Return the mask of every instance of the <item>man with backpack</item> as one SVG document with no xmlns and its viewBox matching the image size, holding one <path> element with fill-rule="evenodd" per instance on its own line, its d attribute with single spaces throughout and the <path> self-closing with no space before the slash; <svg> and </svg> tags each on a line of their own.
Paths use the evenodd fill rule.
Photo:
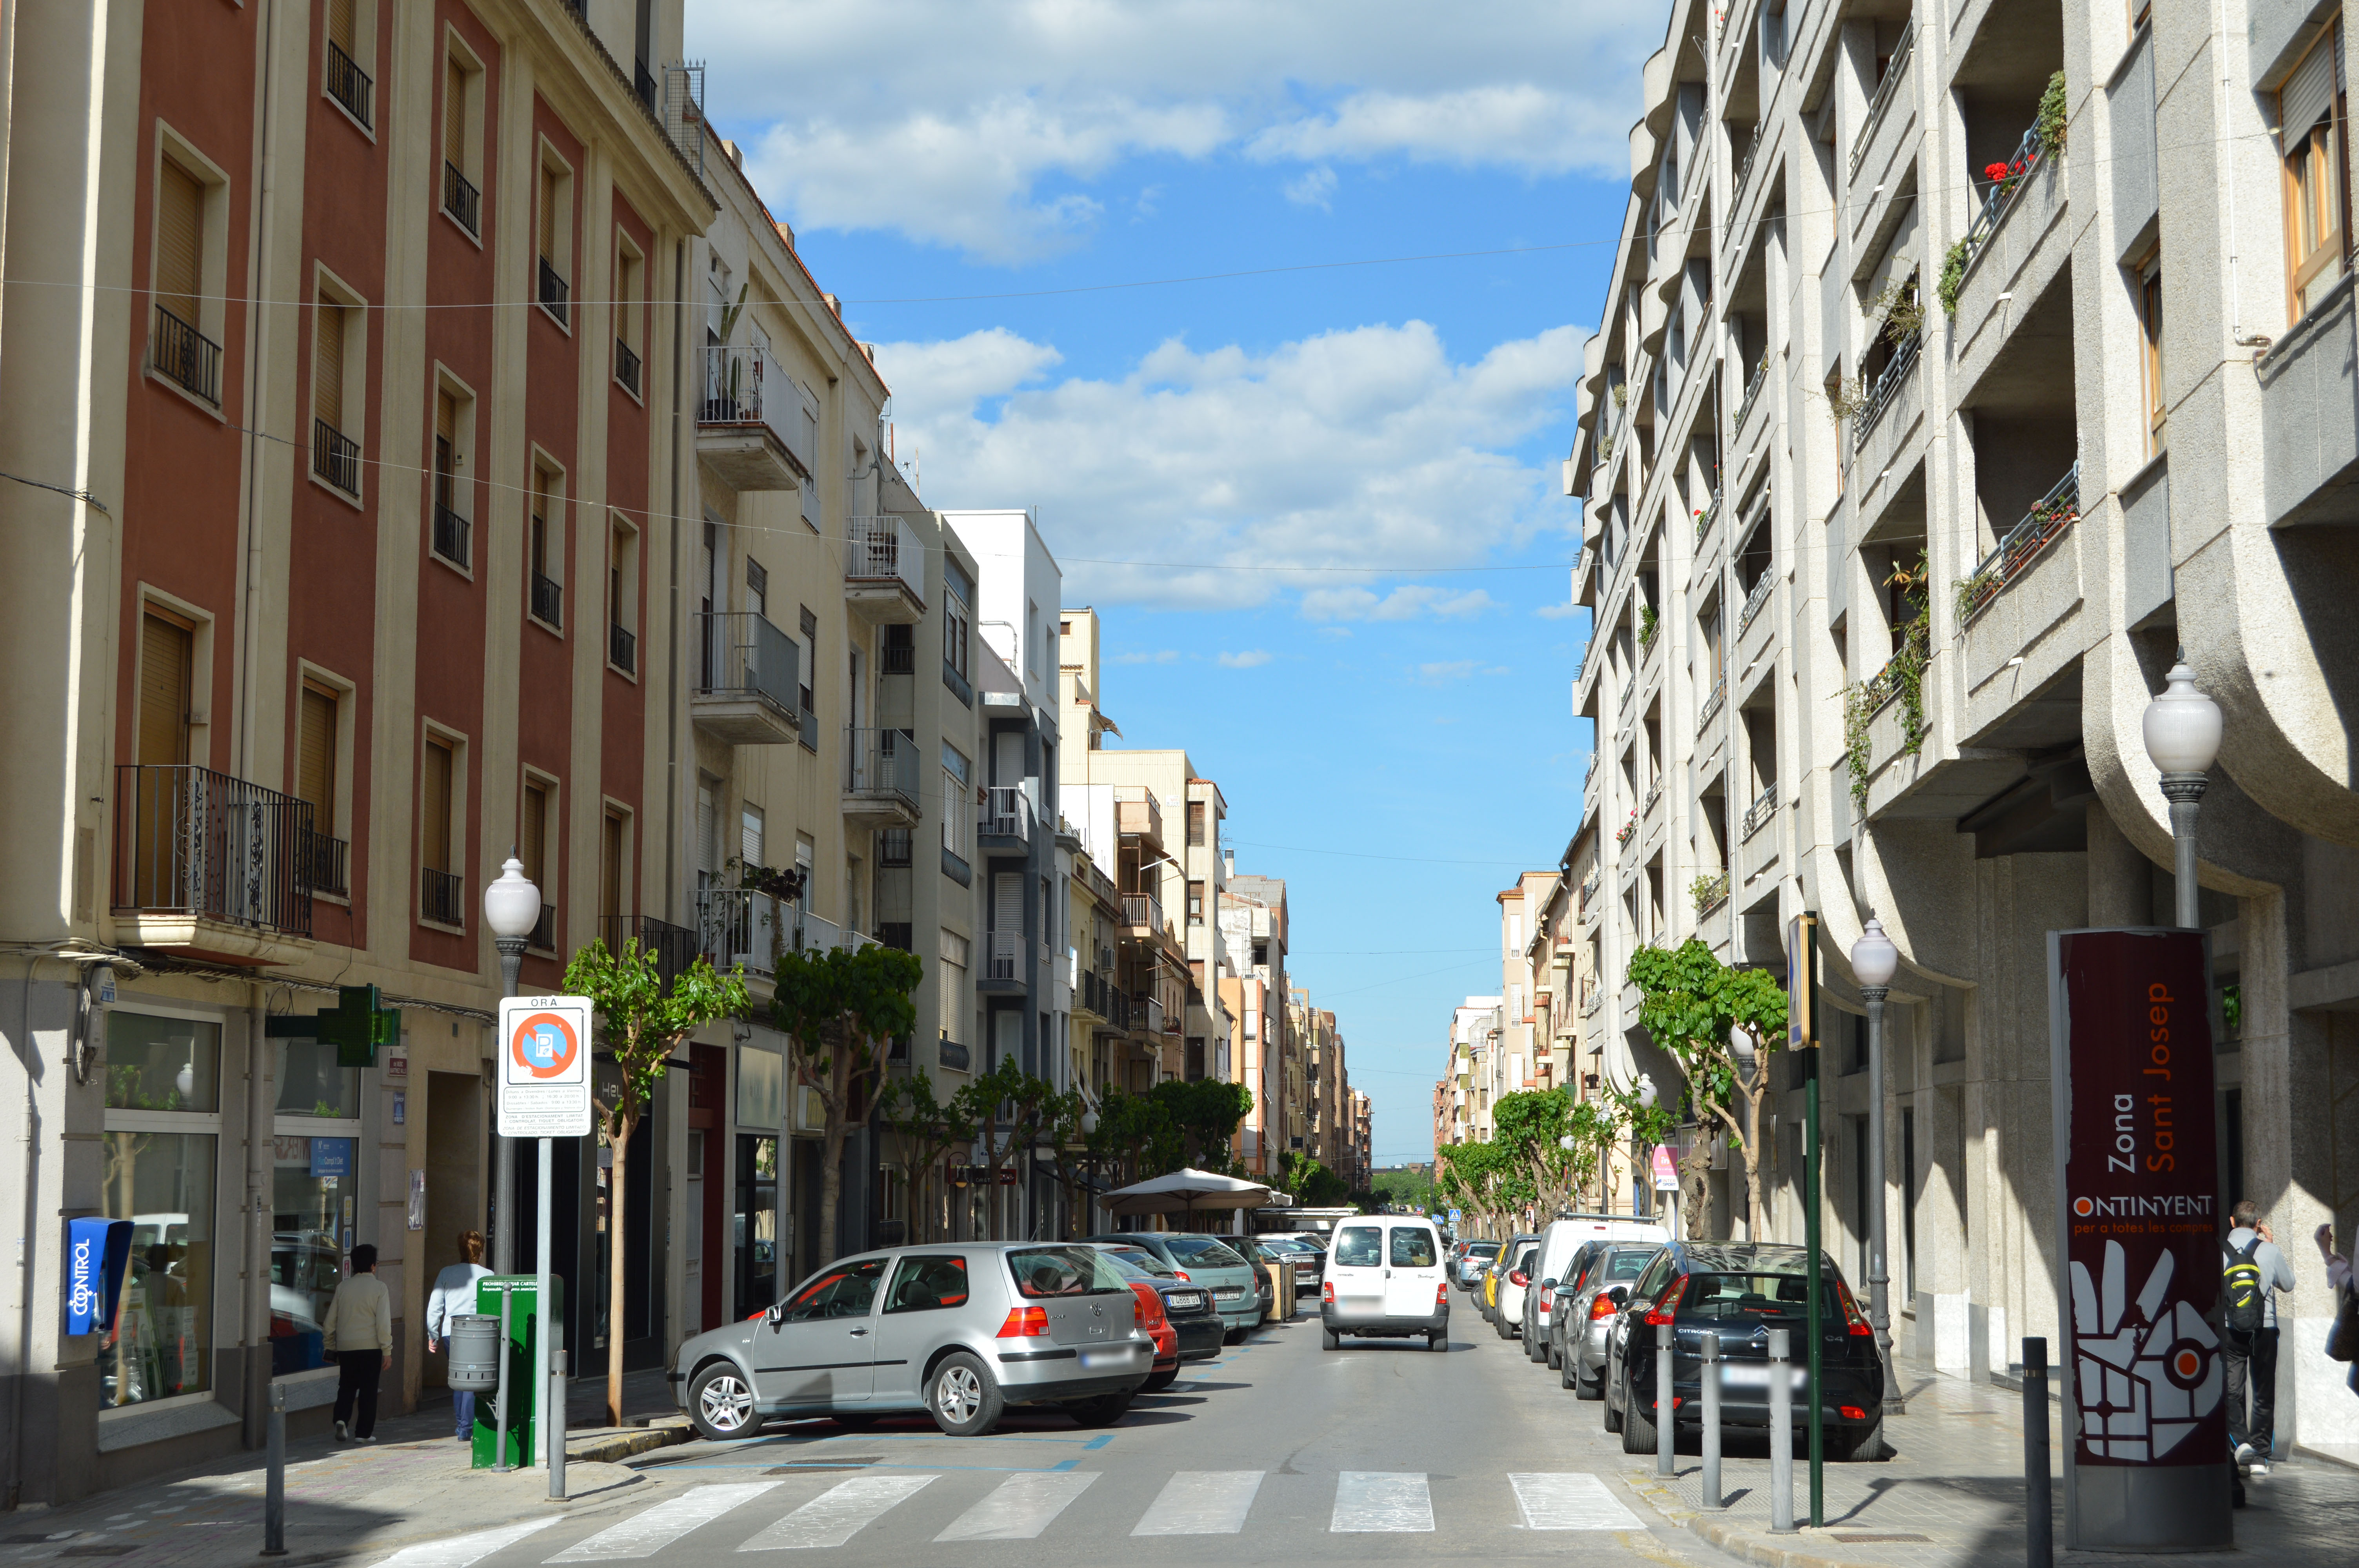
<svg viewBox="0 0 2359 1568">
<path fill-rule="evenodd" d="M 2296 1282 L 2288 1264 L 2251 1200 L 2241 1200 L 2232 1209 L 2232 1229 L 2223 1243 L 2223 1341 L 2229 1432 L 2237 1467 L 2252 1475 L 2267 1476 L 2273 1448 L 2274 1384 L 2279 1334 L 2275 1292 L 2294 1290 Z M 2250 1400 L 2249 1421 L 2245 1411 L 2248 1388 Z"/>
</svg>

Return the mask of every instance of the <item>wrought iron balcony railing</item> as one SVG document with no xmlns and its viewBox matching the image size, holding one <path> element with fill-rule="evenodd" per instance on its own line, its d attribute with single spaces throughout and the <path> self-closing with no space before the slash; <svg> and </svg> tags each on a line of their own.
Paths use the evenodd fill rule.
<svg viewBox="0 0 2359 1568">
<path fill-rule="evenodd" d="M 364 126 L 372 126 L 373 80 L 335 42 L 330 41 L 327 47 L 326 87 L 330 95 L 343 107 Z"/>
<path fill-rule="evenodd" d="M 172 914 L 307 937 L 310 934 L 312 871 L 320 858 L 310 804 L 210 769 L 190 765 L 120 764 L 116 770 L 115 848 L 113 906 L 118 913 Z"/>
<path fill-rule="evenodd" d="M 156 319 L 150 348 L 151 365 L 159 373 L 210 404 L 219 406 L 220 347 L 168 308 L 159 303 L 155 308 Z"/>
<path fill-rule="evenodd" d="M 312 470 L 315 474 L 341 492 L 356 498 L 360 492 L 360 457 L 358 445 L 323 419 L 315 418 L 312 447 Z"/>
<path fill-rule="evenodd" d="M 446 161 L 443 180 L 442 210 L 472 234 L 480 235 L 480 193 L 477 187 L 463 175 L 455 164 Z"/>
</svg>

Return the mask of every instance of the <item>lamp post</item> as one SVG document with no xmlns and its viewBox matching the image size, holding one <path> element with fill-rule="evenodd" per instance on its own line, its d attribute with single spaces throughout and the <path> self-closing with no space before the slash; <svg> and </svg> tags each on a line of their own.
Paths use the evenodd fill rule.
<svg viewBox="0 0 2359 1568">
<path fill-rule="evenodd" d="M 2195 835 L 2197 810 L 2221 743 L 2223 721 L 2219 705 L 2194 686 L 2195 674 L 2181 654 L 2166 676 L 2166 689 L 2150 701 L 2144 712 L 2142 729 L 2147 753 L 2160 773 L 2161 790 L 2168 801 L 2175 853 L 2177 925 L 2190 930 L 2199 926 Z"/>
<path fill-rule="evenodd" d="M 1649 1074 L 1641 1072 L 1637 1076 L 1634 1087 L 1638 1104 L 1644 1109 L 1650 1110 L 1656 1108 L 1658 1101 L 1658 1090 Z M 1648 1206 L 1650 1212 L 1654 1206 L 1651 1195 L 1651 1172 L 1645 1158 L 1641 1158 L 1634 1173 L 1633 1216 L 1637 1214 L 1636 1195 L 1639 1184 L 1645 1183 L 1650 1195 Z"/>
<path fill-rule="evenodd" d="M 485 924 L 493 934 L 500 962 L 503 1000 L 518 995 L 521 963 L 531 933 L 538 922 L 541 909 L 540 890 L 527 878 L 513 846 L 499 877 L 485 887 L 483 903 Z M 494 1233 L 494 1271 L 504 1276 L 515 1272 L 514 1162 L 509 1139 L 495 1136 L 495 1224 Z"/>
<path fill-rule="evenodd" d="M 1869 1309 L 1882 1372 L 1885 1414 L 1904 1414 L 1906 1407 L 1891 1365 L 1888 1294 L 1883 1013 L 1891 981 L 1897 971 L 1898 952 L 1876 919 L 1871 917 L 1851 952 L 1852 968 L 1865 1004 L 1868 1026 L 1870 1119 L 1866 1171 Z"/>
</svg>

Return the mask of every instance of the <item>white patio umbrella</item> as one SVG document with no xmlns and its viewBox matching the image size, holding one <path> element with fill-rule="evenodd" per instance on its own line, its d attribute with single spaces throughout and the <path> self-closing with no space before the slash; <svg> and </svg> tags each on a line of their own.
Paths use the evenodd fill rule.
<svg viewBox="0 0 2359 1568">
<path fill-rule="evenodd" d="M 1197 1207 L 1222 1209 L 1256 1208 L 1269 1204 L 1274 1196 L 1270 1187 L 1244 1179 L 1190 1168 L 1186 1168 L 1117 1189 L 1105 1196 L 1105 1207 L 1116 1215 L 1180 1212 L 1191 1215 Z"/>
</svg>

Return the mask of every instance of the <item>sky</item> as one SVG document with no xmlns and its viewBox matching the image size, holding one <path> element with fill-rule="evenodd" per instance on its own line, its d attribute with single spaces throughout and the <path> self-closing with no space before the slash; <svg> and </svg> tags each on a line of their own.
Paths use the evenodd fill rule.
<svg viewBox="0 0 2359 1568">
<path fill-rule="evenodd" d="M 1103 616 L 1103 705 L 1131 746 L 1181 746 L 1223 791 L 1238 871 L 1287 879 L 1295 982 L 1338 1015 L 1352 1085 L 1372 1097 L 1377 1164 L 1425 1159 L 1452 1007 L 1500 988 L 1499 892 L 1526 867 L 1554 868 L 1576 822 L 1590 737 L 1570 714 L 1571 676 L 1589 626 L 1567 603 L 1580 511 L 1560 491 L 1585 340 L 1599 317 L 1625 204 L 1641 63 L 1662 40 L 1664 6 L 1495 0 L 1478 7 L 1323 0 L 692 0 L 687 55 L 708 62 L 708 111 L 858 337 L 878 343 L 898 454 L 934 508 L 1030 507 L 1063 569 L 1067 601 Z"/>
</svg>

